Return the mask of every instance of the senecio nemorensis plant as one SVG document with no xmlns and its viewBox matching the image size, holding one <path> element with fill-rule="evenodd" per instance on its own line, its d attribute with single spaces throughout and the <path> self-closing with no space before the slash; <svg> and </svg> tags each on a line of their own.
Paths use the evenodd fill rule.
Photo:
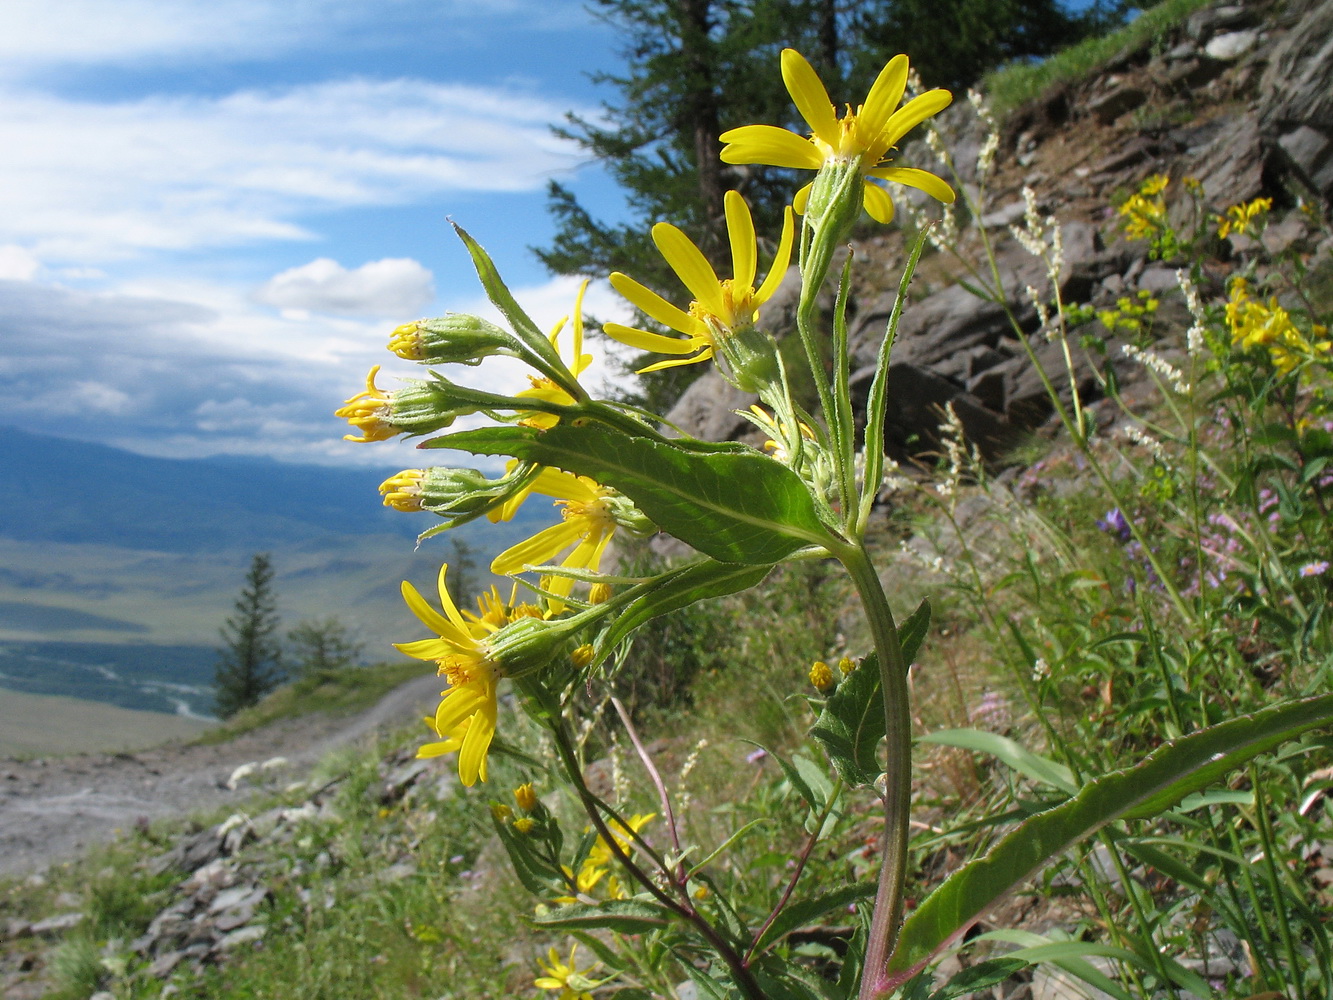
<svg viewBox="0 0 1333 1000">
<path fill-rule="evenodd" d="M 895 208 L 882 182 L 912 186 L 947 204 L 955 191 L 930 172 L 896 164 L 891 155 L 904 134 L 951 103 L 949 92 L 932 89 L 905 102 L 909 59 L 897 55 L 883 68 L 862 105 L 840 116 L 806 59 L 790 49 L 781 58 L 782 79 L 810 130 L 809 138 L 769 125 L 748 125 L 722 134 L 724 162 L 814 170 L 814 179 L 795 193 L 765 277 L 757 286 L 759 243 L 747 204 L 734 190 L 724 198 L 733 274 L 723 279 L 679 228 L 659 222 L 651 237 L 692 298 L 679 306 L 622 273 L 608 276 L 615 290 L 672 334 L 607 324 L 607 336 L 663 358 L 643 371 L 711 361 L 726 380 L 763 401 L 745 415 L 773 440 L 767 450 L 663 435 L 657 415 L 592 396 L 579 379 L 593 358 L 585 352 L 580 293 L 570 322 L 545 335 L 512 297 L 483 248 L 457 229 L 507 330 L 475 316 L 453 314 L 398 327 L 390 351 L 427 367 L 427 377 L 390 392 L 377 387 L 373 368 L 365 389 L 339 410 L 366 442 L 426 435 L 421 447 L 509 459 L 502 476 L 443 466 L 405 471 L 381 487 L 390 506 L 440 516 L 428 536 L 476 518 L 508 519 L 533 493 L 555 499 L 563 519 L 495 557 L 492 572 L 524 579 L 531 599 L 506 601 L 495 588 L 477 598 L 477 613 L 461 610 L 439 573 L 440 609 L 404 582 L 405 601 L 432 636 L 398 645 L 409 656 L 435 662 L 447 683 L 421 757 L 456 753 L 460 781 L 469 787 L 487 778 L 488 752 L 507 749 L 496 737 L 498 698 L 505 688 L 556 748 L 551 767 L 525 757 L 535 779 L 567 787 L 586 813 L 590 827 L 568 837 L 528 782 L 489 808 L 519 880 L 540 900 L 535 923 L 587 946 L 601 959 L 592 967 L 552 949 L 534 985 L 572 1000 L 598 993 L 645 997 L 650 991 L 616 979 L 624 955 L 646 950 L 693 981 L 697 996 L 715 998 L 944 998 L 968 995 L 1010 976 L 1025 960 L 994 957 L 948 978 L 934 969 L 986 910 L 1057 855 L 1113 822 L 1156 816 L 1253 757 L 1333 720 L 1333 695 L 1289 702 L 1188 734 L 1161 747 L 1135 767 L 1095 779 L 1026 817 L 983 855 L 960 868 L 904 915 L 911 788 L 911 718 L 907 670 L 929 628 L 928 605 L 897 620 L 866 548 L 867 523 L 886 470 L 882 444 L 891 344 L 922 241 L 913 247 L 884 336 L 860 434 L 850 396 L 846 309 L 851 258 L 843 268 L 830 329 L 823 329 L 816 305 L 836 253 L 863 212 L 887 224 Z M 812 677 L 823 698 L 811 735 L 828 758 L 818 781 L 779 756 L 794 792 L 806 800 L 808 841 L 764 920 L 751 926 L 710 874 L 710 865 L 745 829 L 716 844 L 683 844 L 664 781 L 640 744 L 642 762 L 658 791 L 661 815 L 624 815 L 592 790 L 580 762 L 573 693 L 606 685 L 640 627 L 676 609 L 757 586 L 782 562 L 831 559 L 842 566 L 860 598 L 873 646 Z M 845 795 L 878 799 L 884 815 L 877 884 L 811 885 L 801 871 L 837 800 Z M 697 556 L 647 578 L 603 574 L 602 556 L 614 535 L 664 532 L 693 548 Z M 490 356 L 516 357 L 531 368 L 531 387 L 509 396 L 467 387 L 428 369 L 445 364 L 475 365 Z M 804 358 L 782 354 L 760 317 L 795 253 L 802 280 L 796 323 Z M 835 962 L 808 963 L 784 943 L 793 932 L 852 914 Z M 813 384 L 818 407 L 798 406 L 791 387 Z M 458 418 L 478 415 L 490 425 L 443 434 Z M 1199 980 L 1167 960 L 1173 989 Z"/>
</svg>

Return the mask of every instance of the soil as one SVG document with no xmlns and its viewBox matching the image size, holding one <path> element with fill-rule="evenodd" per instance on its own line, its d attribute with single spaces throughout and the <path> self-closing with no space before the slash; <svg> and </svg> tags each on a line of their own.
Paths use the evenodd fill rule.
<svg viewBox="0 0 1333 1000">
<path fill-rule="evenodd" d="M 228 788 L 228 780 L 238 767 L 284 757 L 288 763 L 259 773 L 255 777 L 279 788 L 303 778 L 330 751 L 410 724 L 434 707 L 439 695 L 440 679 L 428 674 L 391 691 L 374 707 L 343 719 L 317 714 L 275 723 L 218 745 L 172 743 L 135 753 L 94 754 L 24 760 L 0 759 L 0 878 L 27 876 L 74 857 L 94 845 L 112 840 L 118 831 L 153 820 L 243 804 L 255 794 L 256 785 L 247 780 Z"/>
</svg>

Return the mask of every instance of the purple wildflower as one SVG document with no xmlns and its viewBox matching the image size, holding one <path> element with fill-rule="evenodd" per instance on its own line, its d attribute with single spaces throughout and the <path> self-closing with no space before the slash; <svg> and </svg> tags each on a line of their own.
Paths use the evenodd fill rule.
<svg viewBox="0 0 1333 1000">
<path fill-rule="evenodd" d="M 1106 533 L 1115 535 L 1122 544 L 1128 542 L 1132 536 L 1131 527 L 1120 509 L 1116 507 L 1111 509 L 1104 517 L 1096 522 L 1097 527 Z"/>
<path fill-rule="evenodd" d="M 1321 576 L 1329 570 L 1331 563 L 1327 560 L 1320 560 L 1308 563 L 1301 567 L 1300 573 L 1304 577 L 1310 577 Z"/>
</svg>

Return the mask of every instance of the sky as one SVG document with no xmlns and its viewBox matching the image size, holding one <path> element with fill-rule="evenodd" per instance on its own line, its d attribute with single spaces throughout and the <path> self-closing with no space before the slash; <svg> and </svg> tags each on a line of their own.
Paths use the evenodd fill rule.
<svg viewBox="0 0 1333 1000">
<path fill-rule="evenodd" d="M 625 210 L 615 187 L 577 150 L 549 130 L 570 111 L 593 117 L 614 94 L 591 84 L 588 72 L 620 68 L 616 35 L 573 0 L 6 0 L 0 4 L 0 376 L 9 403 L 0 424 L 167 457 L 262 456 L 286 462 L 376 466 L 421 464 L 409 444 L 351 445 L 331 411 L 363 386 L 369 366 L 383 363 L 382 388 L 421 372 L 385 351 L 386 336 L 399 323 L 456 310 L 493 316 L 449 219 L 464 227 L 490 252 L 516 296 L 544 329 L 571 310 L 578 282 L 549 276 L 527 248 L 550 240 L 545 185 L 557 178 L 600 216 L 617 222 Z M 526 386 L 521 365 L 489 362 L 468 372 L 475 384 L 512 390 Z M 592 287 L 584 311 L 605 319 L 628 316 L 608 286 Z M 591 382 L 615 376 L 599 364 Z"/>
</svg>

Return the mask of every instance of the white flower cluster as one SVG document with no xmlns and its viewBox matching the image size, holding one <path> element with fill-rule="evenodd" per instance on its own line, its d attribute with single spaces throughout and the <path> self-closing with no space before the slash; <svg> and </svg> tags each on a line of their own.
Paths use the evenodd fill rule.
<svg viewBox="0 0 1333 1000">
<path fill-rule="evenodd" d="M 1135 424 L 1127 424 L 1124 429 L 1125 437 L 1132 442 L 1148 449 L 1159 463 L 1170 468 L 1170 463 L 1167 458 L 1165 448 L 1159 440 Z"/>
<path fill-rule="evenodd" d="M 1054 216 L 1041 217 L 1035 193 L 1030 187 L 1025 186 L 1022 190 L 1025 203 L 1024 227 L 1010 226 L 1011 234 L 1027 252 L 1045 262 L 1048 278 L 1056 283 L 1063 268 L 1063 251 L 1062 232 Z"/>
<path fill-rule="evenodd" d="M 1155 372 L 1169 383 L 1175 392 L 1183 395 L 1188 393 L 1189 387 L 1182 372 L 1159 355 L 1155 351 L 1142 349 L 1127 343 L 1122 346 L 1123 353 L 1144 367 Z"/>
<path fill-rule="evenodd" d="M 998 125 L 989 107 L 980 93 L 974 89 L 969 89 L 968 98 L 979 119 L 987 128 L 987 135 L 978 154 L 976 167 L 978 184 L 983 182 L 993 165 L 999 144 L 999 130 Z"/>
<path fill-rule="evenodd" d="M 1191 357 L 1199 355 L 1204 346 L 1205 314 L 1197 291 L 1186 270 L 1182 268 L 1176 271 L 1176 276 L 1194 322 L 1187 333 L 1187 347 Z"/>
</svg>

